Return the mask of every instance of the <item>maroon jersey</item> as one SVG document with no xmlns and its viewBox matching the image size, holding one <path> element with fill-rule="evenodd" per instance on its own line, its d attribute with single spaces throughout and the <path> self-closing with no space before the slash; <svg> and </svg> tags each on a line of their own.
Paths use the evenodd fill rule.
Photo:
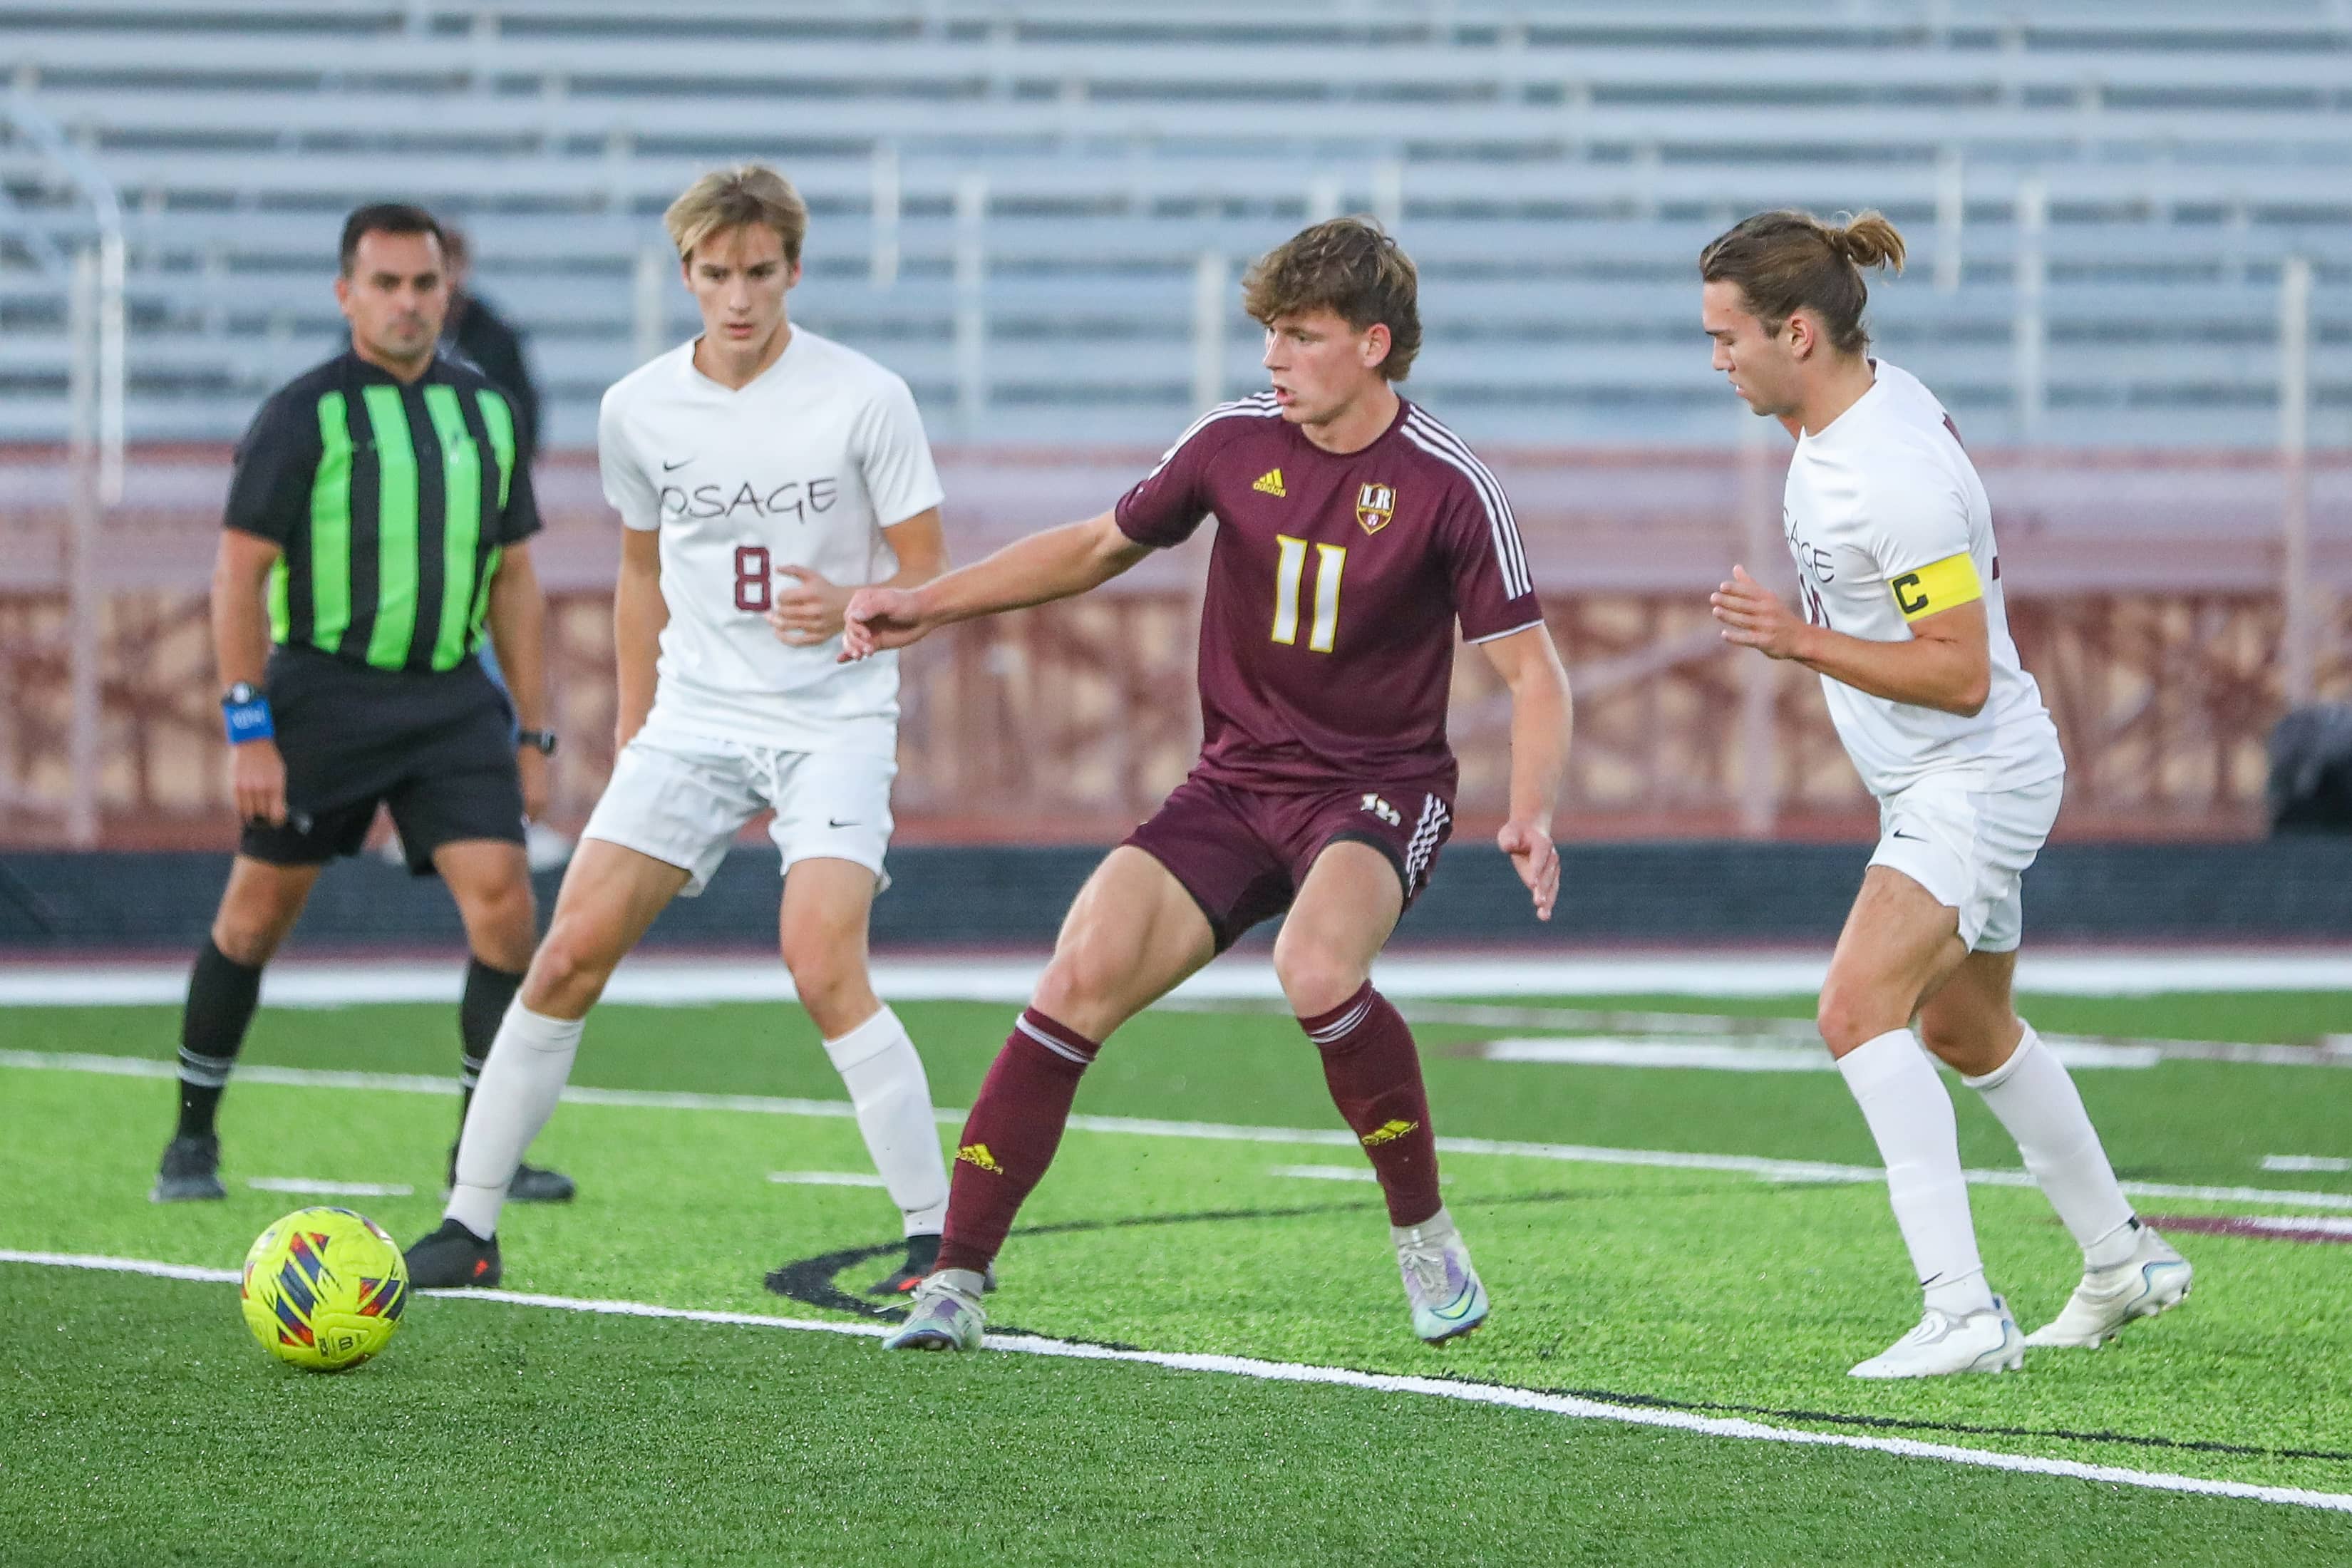
<svg viewBox="0 0 2352 1568">
<path fill-rule="evenodd" d="M 1435 780 L 1450 794 L 1457 770 L 1445 736 L 1456 618 L 1469 641 L 1486 641 L 1541 624 L 1541 615 L 1513 515 L 1500 485 L 1459 437 L 1407 401 L 1386 431 L 1362 450 L 1339 456 L 1318 448 L 1280 414 L 1270 392 L 1213 408 L 1189 429 L 1152 472 L 1118 500 L 1115 518 L 1129 538 L 1158 547 L 1182 542 L 1212 511 L 1217 518 L 1198 653 L 1205 745 L 1194 775 L 1254 789 L 1293 792 Z"/>
</svg>

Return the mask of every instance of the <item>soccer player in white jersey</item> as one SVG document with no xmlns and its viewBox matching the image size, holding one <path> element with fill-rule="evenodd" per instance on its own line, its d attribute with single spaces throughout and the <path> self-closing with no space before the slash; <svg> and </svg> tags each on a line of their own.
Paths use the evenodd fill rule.
<svg viewBox="0 0 2352 1568">
<path fill-rule="evenodd" d="M 465 1129 L 444 1226 L 407 1253 L 414 1285 L 494 1285 L 502 1268 L 494 1230 L 517 1163 L 552 1112 L 577 1051 L 585 1016 L 618 963 L 674 897 L 699 894 L 740 827 L 772 806 L 771 836 L 782 852 L 781 953 L 847 1089 L 870 1153 L 905 1221 L 907 1264 L 876 1292 L 909 1290 L 935 1263 L 950 1190 L 924 1069 L 903 1026 L 872 991 L 866 962 L 868 919 L 892 826 L 898 679 L 893 661 L 837 662 L 844 606 L 859 585 L 919 586 L 945 569 L 938 478 L 909 388 L 877 363 L 787 321 L 785 292 L 798 281 L 808 212 L 793 188 L 772 168 L 749 165 L 707 174 L 668 208 L 665 222 L 703 317 L 703 334 L 623 378 L 604 397 L 597 440 L 605 496 L 626 525 L 614 612 L 618 679 L 616 767 L 566 874 L 550 929 L 504 1021 Z"/>
<path fill-rule="evenodd" d="M 1783 527 L 1799 571 L 1801 615 L 1738 567 L 1711 600 L 1726 640 L 1818 671 L 1840 739 L 1880 805 L 1882 833 L 1819 996 L 1819 1028 L 1869 1124 L 1887 1170 L 1890 1202 L 1927 1298 L 1922 1322 L 1891 1348 L 1851 1369 L 1856 1377 L 1892 1378 L 2017 1368 L 2025 1346 L 2096 1346 L 2129 1321 L 2172 1307 L 2189 1291 L 2190 1265 L 2133 1214 L 2064 1067 L 2013 1010 L 2011 986 L 2021 927 L 2021 875 L 2035 858 L 2058 813 L 2064 765 L 2054 727 L 2011 640 L 1987 495 L 1943 407 L 1915 377 L 1866 353 L 1864 268 L 1903 262 L 1900 234 L 1875 213 L 1839 226 L 1787 211 L 1759 214 L 1732 227 L 1702 252 L 1703 326 L 1714 343 L 1714 365 L 1757 414 L 1778 417 L 1799 439 L 1786 483 Z M 1954 1109 L 1928 1053 L 1957 1069 L 2016 1140 L 2026 1165 L 2085 1255 L 2085 1275 L 2059 1316 L 2027 1338 L 1986 1282 L 1958 1154 Z"/>
</svg>

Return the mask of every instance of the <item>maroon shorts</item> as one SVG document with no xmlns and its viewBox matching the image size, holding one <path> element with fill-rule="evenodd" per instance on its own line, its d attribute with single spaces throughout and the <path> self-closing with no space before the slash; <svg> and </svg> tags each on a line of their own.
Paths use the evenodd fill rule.
<svg viewBox="0 0 2352 1568">
<path fill-rule="evenodd" d="M 1255 924 L 1286 911 L 1318 855 L 1331 843 L 1348 838 L 1370 844 L 1389 858 L 1401 880 L 1406 908 L 1425 886 L 1437 852 L 1450 836 L 1453 825 L 1450 794 L 1425 784 L 1380 791 L 1351 789 L 1316 793 L 1272 793 L 1196 777 L 1187 779 L 1126 841 L 1159 860 L 1190 893 L 1207 917 L 1221 952 Z"/>
</svg>

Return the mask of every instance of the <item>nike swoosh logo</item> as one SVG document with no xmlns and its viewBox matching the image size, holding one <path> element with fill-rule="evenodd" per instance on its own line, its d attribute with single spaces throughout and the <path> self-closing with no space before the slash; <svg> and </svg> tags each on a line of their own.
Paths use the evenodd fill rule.
<svg viewBox="0 0 2352 1568">
<path fill-rule="evenodd" d="M 664 472 L 670 472 L 686 466 L 693 460 L 691 458 L 674 462 L 664 461 L 661 466 Z"/>
<path fill-rule="evenodd" d="M 1888 837 L 1921 842 L 1926 841 L 1920 836 L 1909 834 L 1899 830 L 1893 830 Z"/>
<path fill-rule="evenodd" d="M 856 820 L 845 821 L 828 818 L 828 827 L 838 829 L 859 825 Z"/>
</svg>

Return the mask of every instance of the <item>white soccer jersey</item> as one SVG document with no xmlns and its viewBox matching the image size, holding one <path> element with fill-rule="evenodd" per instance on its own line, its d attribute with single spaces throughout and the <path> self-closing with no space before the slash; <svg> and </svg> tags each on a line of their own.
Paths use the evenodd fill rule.
<svg viewBox="0 0 2352 1568">
<path fill-rule="evenodd" d="M 1837 731 L 1869 790 L 1884 798 L 1930 774 L 1963 768 L 1979 770 L 1982 790 L 2014 789 L 2057 775 L 2064 769 L 2057 735 L 2033 679 L 2021 668 L 2007 623 L 2000 565 L 1986 492 L 1942 406 L 1916 377 L 1878 360 L 1874 386 L 1822 431 L 1801 437 L 1790 464 L 1784 499 L 1784 531 L 1799 569 L 1807 620 L 1868 641 L 1906 641 L 1910 622 L 1981 596 L 1987 612 L 1990 662 L 1990 696 L 1972 718 L 1875 697 L 1824 676 L 1823 689 Z"/>
<path fill-rule="evenodd" d="M 898 563 L 882 531 L 940 503 L 941 488 L 912 395 L 902 378 L 849 348 L 795 325 L 782 357 L 750 385 L 730 391 L 695 369 L 691 342 L 654 360 L 609 388 L 601 404 L 598 441 L 604 493 L 630 530 L 659 531 L 662 592 L 669 616 L 661 637 L 652 723 L 693 735 L 793 751 L 847 750 L 895 755 L 898 675 L 895 652 L 842 666 L 837 637 L 817 647 L 786 646 L 763 619 L 777 592 L 793 584 L 777 569 L 803 565 L 838 585 L 862 585 L 893 576 Z"/>
</svg>

